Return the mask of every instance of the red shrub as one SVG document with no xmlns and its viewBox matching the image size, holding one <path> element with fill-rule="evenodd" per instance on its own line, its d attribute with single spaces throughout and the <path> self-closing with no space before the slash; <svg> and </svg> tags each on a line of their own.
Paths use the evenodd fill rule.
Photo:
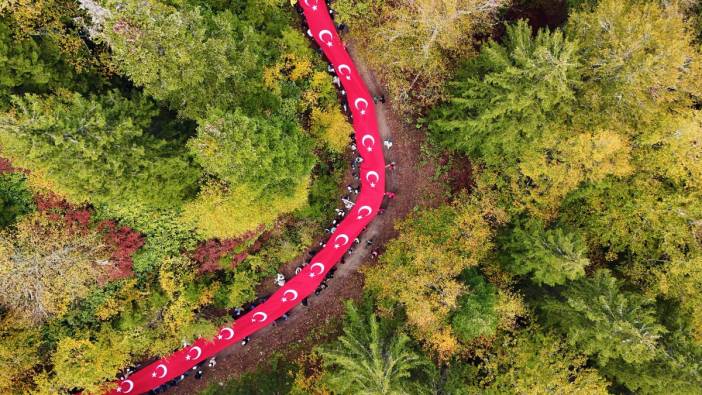
<svg viewBox="0 0 702 395">
<path fill-rule="evenodd" d="M 105 232 L 104 240 L 114 249 L 110 260 L 114 263 L 108 273 L 109 280 L 114 280 L 129 277 L 133 274 L 132 267 L 133 263 L 132 256 L 137 250 L 143 246 L 144 242 L 143 236 L 134 230 L 125 226 L 119 227 L 112 221 L 102 221 L 97 228 Z"/>
</svg>

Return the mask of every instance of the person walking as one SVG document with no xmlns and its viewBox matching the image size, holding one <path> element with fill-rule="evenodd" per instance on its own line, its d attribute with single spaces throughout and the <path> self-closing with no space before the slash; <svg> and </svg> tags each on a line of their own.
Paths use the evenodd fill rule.
<svg viewBox="0 0 702 395">
<path fill-rule="evenodd" d="M 281 273 L 277 273 L 276 275 L 275 284 L 280 287 L 284 286 L 285 282 L 285 276 Z"/>
</svg>

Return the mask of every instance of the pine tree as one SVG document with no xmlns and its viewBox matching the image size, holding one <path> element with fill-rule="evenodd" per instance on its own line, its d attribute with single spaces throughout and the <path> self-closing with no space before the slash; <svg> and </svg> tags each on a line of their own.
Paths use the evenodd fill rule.
<svg viewBox="0 0 702 395">
<path fill-rule="evenodd" d="M 587 257 L 588 250 L 581 235 L 573 232 L 567 232 L 559 227 L 545 230 L 540 222 L 532 220 L 528 220 L 516 225 L 502 244 L 506 250 L 503 258 L 509 270 L 519 275 L 530 274 L 531 278 L 538 284 L 546 284 L 551 286 L 564 283 L 584 276 L 585 268 L 591 263 Z"/>
<path fill-rule="evenodd" d="M 508 26 L 503 45 L 490 41 L 483 46 L 479 56 L 458 74 L 451 86 L 450 101 L 434 112 L 433 121 L 430 126 L 430 133 L 446 147 L 461 150 L 490 165 L 511 165 L 532 142 L 543 133 L 550 122 L 561 120 L 572 111 L 575 100 L 575 90 L 580 83 L 578 46 L 576 42 L 565 37 L 562 31 L 540 30 L 534 38 L 531 29 L 524 20 Z"/>
<path fill-rule="evenodd" d="M 592 356 L 602 365 L 606 365 L 609 360 L 619 358 L 627 363 L 634 364 L 652 361 L 660 353 L 659 344 L 661 336 L 666 333 L 666 328 L 657 322 L 652 300 L 637 293 L 622 290 L 620 282 L 607 270 L 599 270 L 590 278 L 583 278 L 572 283 L 560 294 L 563 300 L 547 299 L 542 308 L 544 319 L 551 327 L 564 333 L 569 343 L 587 355 Z"/>
<path fill-rule="evenodd" d="M 107 5 L 111 15 L 104 25 L 102 37 L 112 50 L 113 57 L 120 70 L 138 86 L 142 86 L 146 94 L 167 103 L 181 115 L 195 120 L 204 117 L 208 107 L 233 108 L 237 101 L 250 93 L 246 76 L 259 66 L 255 32 L 239 23 L 231 13 L 209 14 L 196 7 L 177 9 L 156 0 L 141 1 L 109 1 Z"/>
<path fill-rule="evenodd" d="M 347 321 L 343 330 L 343 335 L 339 337 L 334 347 L 322 350 L 323 363 L 326 370 L 326 379 L 335 392 L 341 394 L 394 395 L 426 392 L 426 388 L 412 380 L 414 373 L 426 371 L 429 363 L 411 349 L 409 337 L 402 333 L 395 333 L 390 336 L 382 336 L 379 323 L 374 313 L 367 317 L 362 316 L 350 302 L 347 306 Z"/>
</svg>

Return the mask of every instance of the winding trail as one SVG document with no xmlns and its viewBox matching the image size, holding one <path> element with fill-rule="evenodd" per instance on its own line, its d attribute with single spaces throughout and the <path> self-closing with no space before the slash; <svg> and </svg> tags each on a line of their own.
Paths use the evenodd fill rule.
<svg viewBox="0 0 702 395">
<path fill-rule="evenodd" d="M 291 310 L 314 292 L 329 272 L 354 244 L 354 240 L 358 237 L 377 215 L 384 197 L 386 176 L 382 140 L 379 133 L 375 107 L 372 97 L 337 32 L 324 0 L 301 0 L 300 5 L 309 28 L 309 33 L 320 47 L 342 83 L 352 115 L 354 131 L 359 153 L 363 160 L 360 166 L 361 189 L 354 206 L 343 219 L 325 245 L 299 273 L 274 293 L 263 303 L 236 320 L 232 325 L 221 328 L 218 335 L 211 339 L 199 338 L 190 345 L 156 361 L 131 374 L 128 378 L 118 382 L 108 394 L 141 394 L 158 387 L 180 376 L 195 365 L 217 354 L 252 334 L 266 327 Z"/>
</svg>

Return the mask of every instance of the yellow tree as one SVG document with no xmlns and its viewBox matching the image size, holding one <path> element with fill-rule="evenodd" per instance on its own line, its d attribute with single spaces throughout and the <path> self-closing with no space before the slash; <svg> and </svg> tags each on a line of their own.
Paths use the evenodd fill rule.
<svg viewBox="0 0 702 395">
<path fill-rule="evenodd" d="M 408 99 L 412 99 L 412 105 L 428 106 L 437 102 L 442 96 L 444 80 L 450 75 L 454 61 L 472 52 L 474 36 L 489 30 L 495 22 L 495 17 L 498 11 L 509 4 L 511 0 L 416 0 L 386 2 L 380 7 L 375 20 L 367 22 L 369 26 L 358 26 L 356 30 L 364 53 L 372 65 L 382 76 L 400 107 L 406 110 L 410 109 Z M 348 3 L 357 3 L 349 0 L 341 1 L 340 8 L 349 7 Z"/>
<path fill-rule="evenodd" d="M 702 58 L 693 41 L 693 37 L 677 2 L 646 2 L 611 0 L 602 0 L 591 10 L 582 10 L 570 16 L 567 32 L 580 42 L 585 66 L 582 71 L 586 84 L 583 94 L 583 101 L 591 104 L 593 112 L 581 112 L 584 124 L 606 119 L 638 124 L 654 122 L 663 114 L 673 109 L 687 107 L 702 89 Z"/>
<path fill-rule="evenodd" d="M 556 336 L 539 332 L 535 327 L 513 334 L 503 335 L 499 342 L 499 346 L 490 351 L 484 357 L 478 373 L 468 378 L 472 382 L 470 387 L 463 387 L 461 393 L 533 394 L 538 395 L 555 394 L 602 395 L 607 394 L 608 382 L 594 369 L 587 366 L 587 358 L 572 351 Z"/>
<path fill-rule="evenodd" d="M 423 341 L 426 347 L 441 359 L 445 359 L 458 350 L 458 342 L 451 328 L 449 321 L 451 311 L 457 307 L 459 296 L 467 290 L 456 278 L 467 268 L 475 266 L 492 248 L 492 228 L 485 218 L 488 213 L 471 198 L 469 204 L 457 204 L 423 211 L 411 216 L 397 226 L 400 236 L 389 243 L 379 265 L 366 271 L 366 283 L 368 288 L 377 294 L 383 307 L 390 308 L 397 302 L 405 307 L 408 321 L 418 338 Z"/>
</svg>

